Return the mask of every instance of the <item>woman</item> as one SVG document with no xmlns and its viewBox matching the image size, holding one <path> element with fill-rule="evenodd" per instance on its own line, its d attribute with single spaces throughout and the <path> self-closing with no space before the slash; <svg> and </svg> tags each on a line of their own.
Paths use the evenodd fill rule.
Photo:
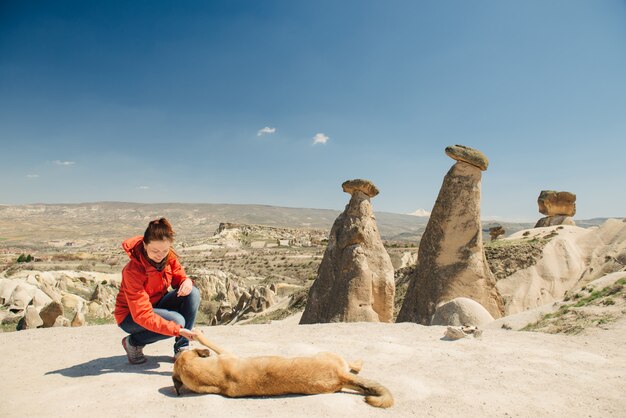
<svg viewBox="0 0 626 418">
<path fill-rule="evenodd" d="M 174 336 L 174 357 L 182 350 L 188 349 L 189 341 L 194 339 L 196 334 L 190 331 L 193 327 L 200 300 L 199 292 L 187 276 L 171 246 L 174 239 L 174 232 L 169 222 L 164 217 L 150 222 L 143 236 L 128 239 L 121 244 L 131 260 L 123 269 L 120 290 L 117 296 L 114 314 L 117 322 L 121 329 L 130 334 L 121 340 L 130 364 L 140 364 L 146 361 L 142 350 L 145 345 Z M 168 292 L 170 285 L 174 290 Z"/>
</svg>

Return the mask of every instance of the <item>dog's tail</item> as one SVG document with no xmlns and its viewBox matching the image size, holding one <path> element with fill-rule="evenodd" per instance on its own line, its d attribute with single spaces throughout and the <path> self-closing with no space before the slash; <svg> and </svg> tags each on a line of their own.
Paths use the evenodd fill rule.
<svg viewBox="0 0 626 418">
<path fill-rule="evenodd" d="M 389 390 L 378 382 L 360 377 L 352 374 L 348 374 L 345 379 L 345 387 L 355 390 L 365 395 L 365 401 L 369 404 L 376 407 L 385 408 L 391 407 L 393 405 L 394 401 L 393 397 Z"/>
</svg>

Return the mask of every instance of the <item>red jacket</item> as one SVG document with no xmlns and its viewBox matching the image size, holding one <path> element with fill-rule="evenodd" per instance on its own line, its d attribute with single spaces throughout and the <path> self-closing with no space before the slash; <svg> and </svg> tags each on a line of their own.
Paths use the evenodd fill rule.
<svg viewBox="0 0 626 418">
<path fill-rule="evenodd" d="M 117 323 L 120 324 L 129 313 L 137 324 L 149 330 L 163 335 L 178 336 L 181 326 L 175 322 L 166 320 L 153 312 L 153 307 L 167 292 L 169 287 L 178 288 L 183 281 L 187 279 L 186 274 L 172 249 L 168 255 L 168 261 L 164 269 L 160 272 L 150 265 L 143 252 L 143 236 L 137 236 L 124 241 L 122 246 L 128 255 L 130 260 L 123 270 L 120 290 L 117 296 L 114 314 Z"/>
</svg>

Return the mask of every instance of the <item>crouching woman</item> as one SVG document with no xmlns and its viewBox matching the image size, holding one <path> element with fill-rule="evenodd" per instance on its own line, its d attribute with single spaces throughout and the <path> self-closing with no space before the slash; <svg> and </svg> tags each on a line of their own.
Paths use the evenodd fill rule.
<svg viewBox="0 0 626 418">
<path fill-rule="evenodd" d="M 182 350 L 188 349 L 189 341 L 194 339 L 196 335 L 192 330 L 200 301 L 199 291 L 187 276 L 171 246 L 174 240 L 174 232 L 169 222 L 164 217 L 150 222 L 143 236 L 139 236 L 125 240 L 122 245 L 130 260 L 123 270 L 120 290 L 117 296 L 114 314 L 116 321 L 121 329 L 130 334 L 122 339 L 122 345 L 131 364 L 140 364 L 146 361 L 143 351 L 145 345 L 175 336 L 174 349 L 174 357 Z M 173 290 L 168 292 L 170 285 Z"/>
</svg>

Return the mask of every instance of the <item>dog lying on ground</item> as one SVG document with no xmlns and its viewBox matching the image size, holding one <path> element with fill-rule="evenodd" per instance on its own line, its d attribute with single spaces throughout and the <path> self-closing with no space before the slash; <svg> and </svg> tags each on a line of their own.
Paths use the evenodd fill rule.
<svg viewBox="0 0 626 418">
<path fill-rule="evenodd" d="M 183 385 L 193 392 L 219 394 L 231 397 L 262 396 L 293 394 L 317 394 L 338 392 L 345 388 L 354 390 L 366 396 L 365 401 L 372 406 L 386 408 L 393 405 L 393 397 L 385 387 L 374 381 L 362 378 L 356 375 L 360 371 L 362 362 L 348 363 L 337 354 L 325 352 L 313 356 L 288 358 L 277 356 L 269 356 L 242 358 L 229 353 L 225 353 L 207 340 L 197 329 L 199 342 L 217 352 L 217 356 L 210 355 L 210 351 L 205 349 L 196 349 L 183 352 L 175 361 L 172 378 L 178 396 Z"/>
</svg>

